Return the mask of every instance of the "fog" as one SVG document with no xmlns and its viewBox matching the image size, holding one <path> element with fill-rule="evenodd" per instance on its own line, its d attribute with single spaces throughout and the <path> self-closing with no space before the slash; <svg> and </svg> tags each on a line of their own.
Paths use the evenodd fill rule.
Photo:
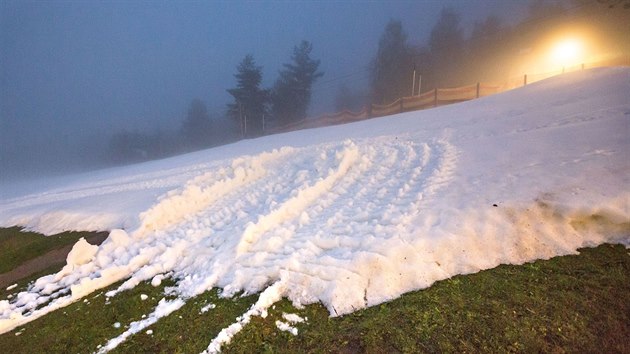
<svg viewBox="0 0 630 354">
<path fill-rule="evenodd" d="M 319 1 L 315 2 L 253 1 L 163 2 L 93 1 L 35 2 L 21 0 L 0 2 L 0 145 L 0 181 L 38 177 L 48 174 L 61 174 L 162 157 L 240 139 L 238 123 L 226 116 L 227 107 L 234 99 L 227 90 L 235 87 L 237 66 L 248 53 L 262 69 L 262 88 L 271 88 L 298 44 L 305 39 L 312 44 L 311 57 L 319 61 L 323 76 L 313 83 L 307 117 L 338 110 L 340 90 L 364 98 L 370 95 L 370 69 L 374 62 L 384 30 L 393 19 L 401 22 L 409 45 L 421 54 L 443 9 L 448 8 L 458 15 L 464 36 L 468 38 L 476 25 L 493 15 L 506 27 L 514 26 L 533 14 L 531 3 L 520 0 L 454 1 Z M 182 125 L 195 98 L 204 104 L 214 132 L 205 145 L 191 146 L 182 134 Z M 128 141 L 142 141 L 153 149 L 141 149 Z M 126 146 L 131 153 L 115 156 L 120 146 Z M 434 86 L 441 83 L 434 77 Z"/>
</svg>

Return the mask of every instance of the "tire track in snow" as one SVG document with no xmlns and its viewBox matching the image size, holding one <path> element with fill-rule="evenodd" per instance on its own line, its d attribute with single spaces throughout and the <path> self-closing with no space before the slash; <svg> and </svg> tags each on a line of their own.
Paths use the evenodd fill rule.
<svg viewBox="0 0 630 354">
<path fill-rule="evenodd" d="M 235 235 L 244 233 L 255 224 L 249 221 L 258 214 L 259 221 L 277 209 L 278 204 L 275 199 L 269 199 L 270 195 L 278 196 L 281 202 L 283 197 L 290 198 L 308 185 L 309 181 L 322 179 L 326 170 L 338 164 L 335 153 L 314 164 L 318 153 L 307 150 L 293 149 L 292 154 L 267 165 L 267 172 L 264 177 L 250 183 L 246 187 L 234 189 L 193 216 L 187 215 L 184 221 L 168 233 L 160 232 L 156 238 L 173 243 L 187 242 L 187 246 L 180 249 L 187 254 L 177 255 L 182 259 L 172 268 L 156 267 L 155 264 L 165 264 L 159 260 L 138 270 L 119 290 L 124 290 L 134 286 L 140 281 L 149 279 L 159 273 L 165 273 L 169 271 L 182 272 L 193 275 L 182 280 L 179 287 L 187 296 L 193 296 L 217 285 L 218 280 L 225 277 L 225 273 L 231 269 L 237 257 L 233 246 Z M 198 187 L 205 180 L 200 178 L 188 184 Z M 239 292 L 239 287 L 228 286 L 224 290 L 225 294 L 230 294 L 232 288 Z M 333 150 L 342 148 L 337 145 L 325 147 Z"/>
<path fill-rule="evenodd" d="M 243 234 L 236 250 L 237 257 L 248 251 L 253 243 L 257 241 L 263 233 L 273 229 L 286 222 L 298 217 L 313 203 L 319 198 L 330 191 L 336 183 L 346 175 L 351 167 L 359 158 L 359 152 L 357 147 L 352 144 L 342 151 L 339 157 L 340 159 L 337 170 L 331 170 L 329 174 L 323 179 L 317 180 L 310 186 L 303 188 L 299 188 L 293 197 L 289 198 L 278 207 L 269 213 L 260 217 L 256 223 L 248 225 Z"/>
<path fill-rule="evenodd" d="M 434 194 L 447 183 L 454 168 L 455 156 L 449 144 L 444 140 L 431 145 L 397 142 L 376 148 L 365 144 L 356 147 L 362 158 L 342 174 L 330 172 L 329 177 L 318 181 L 326 184 L 326 193 L 319 193 L 317 198 L 310 198 L 287 214 L 283 208 L 291 206 L 295 200 L 299 200 L 302 189 L 274 212 L 259 218 L 259 224 L 249 224 L 256 231 L 255 238 L 245 239 L 245 247 L 240 249 L 243 260 L 237 265 L 238 269 L 261 281 L 251 291 L 258 291 L 268 283 L 278 281 L 289 284 L 280 297 L 287 296 L 302 303 L 321 301 L 328 305 L 330 313 L 338 313 L 334 306 L 335 300 L 359 297 L 350 308 L 355 309 L 368 305 L 368 290 L 371 280 L 359 269 L 354 269 L 353 265 L 355 254 L 350 252 L 364 245 L 347 236 L 348 257 L 343 258 L 344 234 L 349 236 L 345 229 L 338 230 L 339 225 L 349 225 L 351 233 L 358 223 L 367 223 L 377 210 L 370 210 L 367 204 L 378 205 L 381 200 L 393 200 L 392 204 L 402 218 L 416 215 L 423 199 Z M 387 256 L 374 251 L 365 250 L 362 254 L 387 260 Z M 220 333 L 209 347 L 216 351 L 221 348 L 214 345 L 224 336 Z M 374 235 L 381 220 L 374 218 Z M 366 215 L 357 215 L 360 210 L 367 208 Z M 311 188 L 318 188 L 318 182 L 314 182 Z M 348 312 L 349 308 L 341 308 L 342 313 Z M 369 236 L 375 240 L 382 237 Z M 329 244 L 323 245 L 315 239 Z M 392 223 L 400 222 L 392 219 Z M 365 290 L 357 292 L 357 288 Z"/>
<path fill-rule="evenodd" d="M 275 150 L 270 153 L 263 153 L 254 158 L 241 158 L 234 160 L 231 167 L 227 169 L 222 168 L 217 171 L 211 171 L 188 182 L 184 188 L 176 193 L 171 192 L 157 204 L 152 207 L 147 211 L 141 214 L 141 226 L 133 235 L 142 236 L 150 231 L 163 230 L 176 224 L 207 208 L 211 204 L 236 190 L 246 186 L 255 180 L 263 178 L 268 172 L 267 166 L 281 159 L 286 158 L 294 151 L 290 148 L 284 148 L 279 150 Z"/>
<path fill-rule="evenodd" d="M 410 217 L 417 215 L 423 203 L 447 183 L 451 172 L 453 163 L 443 147 L 444 143 L 438 142 L 432 147 L 427 144 L 420 144 L 406 142 L 376 149 L 368 149 L 368 158 L 372 161 L 385 161 L 384 165 L 375 163 L 357 179 L 343 181 L 329 195 L 336 199 L 330 203 L 323 201 L 328 206 L 321 215 L 317 215 L 317 206 L 311 208 L 312 218 L 321 221 L 313 223 L 311 227 L 305 225 L 297 232 L 304 236 L 304 240 L 312 240 L 313 231 L 318 237 L 314 239 L 321 241 L 321 237 L 344 236 L 357 228 L 371 229 L 369 234 L 379 234 L 379 238 L 388 238 L 394 235 L 395 230 L 386 230 L 386 226 L 398 224 L 401 218 L 411 222 Z M 344 246 L 337 241 L 323 248 L 337 249 Z M 386 209 L 377 209 L 376 205 L 389 204 Z M 387 163 L 387 155 L 393 156 Z M 382 203 L 385 199 L 389 203 Z"/>
<path fill-rule="evenodd" d="M 375 205 L 374 201 L 378 201 L 390 197 L 389 195 L 396 193 L 403 195 L 409 194 L 417 179 L 421 178 L 420 173 L 428 163 L 430 152 L 427 144 L 417 146 L 390 148 L 380 155 L 390 155 L 394 158 L 387 159 L 377 155 L 373 147 L 365 147 L 360 151 L 363 157 L 367 162 L 363 168 L 357 168 L 346 176 L 315 204 L 309 207 L 306 220 L 313 219 L 318 222 L 302 222 L 290 226 L 298 228 L 297 232 L 305 234 L 309 238 L 313 233 L 303 231 L 316 231 L 322 228 L 322 224 L 330 226 L 343 225 L 347 222 L 366 221 L 369 217 L 370 207 Z M 404 174 L 409 174 L 408 170 L 413 170 L 411 174 L 411 182 L 398 184 L 393 183 L 383 188 L 384 180 L 397 181 Z M 409 205 L 409 201 L 403 200 L 399 195 L 394 204 Z M 399 163 L 398 155 L 406 157 L 404 163 Z M 362 198 L 371 198 L 365 205 L 361 205 Z M 415 149 L 421 150 L 422 154 L 417 159 Z M 387 161 L 381 165 L 372 163 L 372 161 Z M 362 212 L 367 207 L 369 213 Z M 345 232 L 332 232 L 343 235 Z M 308 227 L 312 224 L 318 228 Z M 368 184 L 364 179 L 369 179 Z M 338 243 L 334 247 L 339 247 Z"/>
<path fill-rule="evenodd" d="M 188 182 L 186 188 L 168 193 L 164 205 L 168 209 L 185 205 L 188 210 L 193 209 L 187 213 L 180 213 L 170 230 L 163 230 L 147 236 L 165 243 L 168 251 L 175 250 L 175 254 L 158 254 L 156 260 L 135 271 L 127 281 L 111 294 L 131 288 L 140 282 L 168 272 L 193 274 L 182 278 L 178 287 L 185 296 L 193 296 L 215 286 L 217 280 L 224 275 L 234 261 L 233 245 L 236 234 L 245 228 L 253 214 L 267 203 L 263 199 L 268 192 L 276 186 L 276 181 L 287 182 L 294 177 L 290 175 L 282 175 L 280 166 L 286 161 L 300 160 L 301 155 L 299 149 L 284 148 L 278 151 L 235 160 L 228 172 L 221 169 L 198 177 Z M 255 178 L 247 178 L 249 171 L 238 171 L 243 166 L 255 166 L 250 176 Z M 209 279 L 201 286 L 191 287 L 190 283 L 199 283 L 201 279 Z M 229 184 L 231 188 L 221 189 L 217 194 L 217 186 Z M 226 174 L 235 176 L 236 180 L 223 178 Z M 154 212 L 158 217 L 161 212 Z M 172 262 L 173 258 L 179 261 Z"/>
<path fill-rule="evenodd" d="M 318 231 L 320 246 L 325 247 L 323 254 L 332 257 L 335 262 L 344 264 L 346 268 L 361 276 L 347 278 L 344 284 L 335 284 L 336 288 L 320 294 L 320 298 L 328 296 L 325 303 L 329 304 L 328 310 L 332 313 L 340 314 L 356 308 L 367 306 L 370 295 L 375 288 L 380 291 L 378 282 L 373 281 L 372 276 L 380 277 L 379 267 L 369 270 L 376 265 L 387 262 L 387 255 L 372 251 L 388 239 L 405 236 L 405 228 L 401 229 L 401 225 L 409 225 L 417 218 L 423 204 L 431 196 L 439 190 L 439 183 L 445 182 L 451 170 L 442 167 L 449 159 L 442 149 L 443 141 L 430 144 L 417 144 L 410 142 L 394 147 L 397 157 L 380 172 L 369 184 L 359 183 L 365 196 L 376 196 L 366 200 L 354 197 L 355 193 L 349 193 L 347 198 L 338 202 L 339 206 L 330 209 L 336 211 L 333 217 L 328 219 L 323 229 Z M 350 308 L 334 308 L 335 298 L 354 298 Z M 315 260 L 320 263 L 320 267 L 326 268 L 330 262 L 321 256 Z M 367 236 L 359 242 L 354 236 L 358 232 Z M 387 161 L 384 156 L 373 156 L 374 161 Z M 384 209 L 370 208 L 370 205 L 389 205 Z M 341 288 L 355 289 L 346 294 Z M 388 154 L 388 149 L 379 148 L 384 154 Z M 362 250 L 361 255 L 355 254 L 358 249 Z M 324 245 L 332 240 L 332 244 Z M 314 265 L 308 269 L 318 267 Z"/>
<path fill-rule="evenodd" d="M 359 150 L 361 157 L 354 168 L 337 181 L 334 185 L 330 186 L 328 193 L 323 194 L 307 208 L 303 210 L 303 216 L 296 223 L 286 219 L 284 225 L 277 225 L 287 229 L 291 229 L 295 233 L 309 237 L 317 233 L 317 229 L 321 229 L 323 224 L 337 224 L 335 217 L 341 214 L 347 214 L 347 220 L 355 216 L 360 205 L 354 205 L 353 201 L 360 200 L 364 197 L 371 197 L 374 192 L 374 188 L 370 186 L 365 187 L 364 180 L 368 177 L 373 179 L 372 185 L 381 185 L 383 180 L 387 179 L 392 170 L 396 170 L 395 166 L 397 151 L 393 150 L 386 153 L 394 152 L 394 158 L 384 165 L 375 164 L 376 151 L 372 146 L 362 145 Z M 266 247 L 260 247 L 253 250 L 261 250 Z M 377 178 L 369 177 L 378 174 Z M 271 232 L 276 233 L 277 229 Z"/>
<path fill-rule="evenodd" d="M 386 259 L 387 255 L 369 251 L 367 247 L 378 244 L 384 240 L 394 237 L 402 237 L 407 230 L 397 224 L 413 223 L 425 202 L 447 184 L 455 166 L 456 150 L 444 139 L 427 144 L 420 144 L 410 141 L 400 141 L 388 137 L 380 140 L 378 146 L 357 143 L 362 159 L 324 195 L 302 212 L 301 216 L 287 219 L 258 236 L 257 242 L 249 246 L 252 256 L 244 255 L 235 266 L 244 273 L 252 274 L 260 281 L 249 290 L 256 293 L 265 284 L 281 277 L 280 273 L 289 274 L 294 279 L 310 278 L 307 283 L 296 281 L 295 287 L 313 286 L 313 282 L 319 283 L 318 287 L 325 289 L 335 288 L 335 284 L 324 284 L 332 263 L 344 265 L 334 267 L 337 274 L 348 273 L 348 280 L 361 284 L 363 290 L 368 288 L 370 280 L 368 276 L 355 269 L 356 256 L 353 252 L 360 248 L 372 259 Z M 390 202 L 390 206 L 385 210 L 369 207 Z M 367 235 L 364 242 L 352 236 L 358 232 Z M 389 213 L 387 221 L 381 217 L 383 213 Z M 301 271 L 305 276 L 297 276 Z"/>
<path fill-rule="evenodd" d="M 336 170 L 329 170 L 328 175 L 324 177 L 319 171 L 325 171 L 330 166 L 325 164 L 318 166 L 309 173 L 295 168 L 289 170 L 298 171 L 294 173 L 284 173 L 281 178 L 276 174 L 271 174 L 246 190 L 235 193 L 229 198 L 224 198 L 224 203 L 233 198 L 244 199 L 252 206 L 260 204 L 261 193 L 253 192 L 259 190 L 267 191 L 271 189 L 280 194 L 290 196 L 287 201 L 274 208 L 275 203 L 267 201 L 269 212 L 260 216 L 257 223 L 248 223 L 239 242 L 236 246 L 237 257 L 241 246 L 250 244 L 246 237 L 254 235 L 251 230 L 258 231 L 263 228 L 271 229 L 275 226 L 299 216 L 300 211 L 293 207 L 307 206 L 330 188 L 336 181 L 347 173 L 356 158 L 356 147 L 349 143 L 342 152 L 335 154 L 338 166 Z M 241 324 L 240 322 L 234 326 L 230 326 L 220 333 L 210 345 L 209 350 L 213 348 L 220 348 L 220 344 L 230 339 L 234 332 L 242 327 L 248 320 Z M 215 273 L 205 278 L 201 287 L 197 286 L 195 292 L 200 292 L 213 286 L 220 275 Z M 306 162 L 313 157 L 308 154 L 304 154 L 298 158 L 294 157 L 293 165 L 300 165 L 302 161 Z M 189 283 L 180 288 L 190 288 L 190 283 L 201 279 L 194 279 L 187 277 L 179 283 Z M 201 214 L 212 213 L 213 209 L 223 207 L 215 203 Z M 252 315 L 258 315 L 256 311 L 242 315 L 242 319 L 247 319 Z M 308 181 L 313 180 L 317 181 L 311 187 L 309 182 L 304 183 L 304 179 Z M 231 294 L 229 286 L 224 289 L 225 294 Z M 278 183 L 287 187 L 279 190 Z M 191 224 L 186 226 L 195 228 L 199 226 Z M 284 292 L 277 295 L 278 299 L 283 296 Z M 238 210 L 242 212 L 243 204 Z M 223 252 L 224 256 L 231 252 Z M 134 286 L 137 280 L 130 284 Z"/>
<path fill-rule="evenodd" d="M 259 223 L 262 219 L 263 224 L 248 223 L 243 233 L 246 238 L 248 231 L 260 227 L 272 228 L 276 219 L 287 220 L 297 216 L 297 211 L 288 209 L 295 206 L 306 205 L 320 194 L 326 192 L 326 188 L 334 183 L 336 178 L 344 175 L 351 166 L 354 157 L 352 144 L 336 157 L 341 157 L 337 169 L 324 178 L 320 171 L 325 171 L 328 165 L 318 166 L 310 171 L 315 173 L 303 173 L 304 169 L 288 168 L 289 173 L 272 173 L 252 184 L 246 189 L 237 191 L 213 204 L 196 216 L 201 218 L 218 210 L 225 211 L 227 206 L 238 200 L 237 207 L 222 215 L 223 217 L 266 203 L 270 212 L 259 217 Z M 202 280 L 202 285 L 195 288 L 194 292 L 187 295 L 192 296 L 214 286 L 217 279 L 224 274 L 215 273 Z M 281 195 L 293 196 L 276 208 L 273 201 L 266 200 L 265 203 L 261 203 L 261 196 L 272 191 Z M 293 156 L 292 166 L 301 165 L 313 158 L 310 154 L 297 154 Z M 226 335 L 235 329 L 228 327 L 213 342 L 209 348 L 216 347 L 226 338 L 232 338 Z M 180 282 L 182 289 L 189 289 L 192 282 L 201 280 L 187 277 Z M 189 230 L 200 228 L 197 223 L 192 222 L 185 225 L 179 225 Z M 237 219 L 225 227 L 226 229 L 239 228 Z M 128 281 L 129 287 L 134 286 L 140 279 L 134 276 Z M 213 240 L 216 245 L 217 236 L 217 232 L 211 237 L 204 237 L 201 241 Z M 308 182 L 299 187 L 304 180 L 308 181 L 313 180 L 318 181 L 312 187 L 308 187 Z M 206 227 L 206 234 L 217 230 Z M 227 294 L 231 293 L 229 287 L 223 290 Z M 200 179 L 190 184 L 198 185 Z M 203 268 L 215 268 L 204 264 Z M 236 247 L 238 252 L 238 246 L 242 244 L 243 238 Z M 199 269 L 192 273 L 199 274 Z M 225 252 L 221 255 L 229 254 L 232 252 Z M 218 245 L 226 245 L 222 241 Z M 207 252 L 207 256 L 215 252 Z M 220 250 L 214 254 L 221 254 Z M 225 266 L 220 270 L 225 271 Z M 190 273 L 190 267 L 186 271 Z M 242 318 L 248 318 L 247 314 Z M 122 288 L 128 287 L 123 284 Z M 284 186 L 282 189 L 277 186 Z M 229 241 L 222 237 L 224 241 Z"/>
<path fill-rule="evenodd" d="M 222 286 L 224 294 L 228 296 L 246 287 L 245 292 L 256 292 L 261 290 L 268 280 L 264 280 L 258 285 L 254 282 L 248 286 L 238 282 L 238 275 L 246 268 L 249 261 L 246 249 L 252 242 L 243 241 L 243 236 L 261 235 L 260 230 L 266 229 L 274 234 L 262 240 L 272 242 L 277 239 L 279 243 L 284 243 L 283 238 L 279 237 L 283 232 L 285 238 L 291 238 L 290 231 L 280 226 L 290 224 L 302 215 L 291 208 L 298 206 L 304 207 L 309 204 L 308 200 L 318 196 L 317 188 L 324 188 L 334 178 L 335 172 L 342 174 L 343 170 L 350 168 L 351 160 L 344 152 L 352 148 L 352 144 L 325 144 L 316 149 L 305 149 L 297 153 L 276 171 L 246 191 L 230 196 L 235 199 L 221 202 L 228 205 L 248 199 L 246 207 L 242 205 L 238 212 L 247 211 L 247 217 L 225 225 L 221 231 L 213 230 L 214 236 L 205 238 L 202 242 L 206 245 L 212 245 L 217 248 L 210 252 L 215 255 L 213 263 L 199 262 L 193 267 L 206 278 L 202 285 L 192 286 L 184 283 L 181 289 L 197 289 L 189 295 L 195 295 L 214 286 Z M 256 255 L 253 263 L 260 263 L 263 252 Z M 230 278 L 232 282 L 217 283 L 222 279 Z M 212 208 L 204 212 L 212 215 Z M 324 183 L 312 189 L 319 182 Z M 345 155 L 346 162 L 341 163 Z M 234 247 L 235 239 L 239 243 Z M 242 235 L 236 239 L 235 234 Z M 225 275 L 231 272 L 234 276 Z"/>
</svg>

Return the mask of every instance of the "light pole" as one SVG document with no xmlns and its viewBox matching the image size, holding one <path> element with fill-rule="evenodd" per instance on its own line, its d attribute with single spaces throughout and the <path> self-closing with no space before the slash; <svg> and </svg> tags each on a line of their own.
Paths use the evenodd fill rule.
<svg viewBox="0 0 630 354">
<path fill-rule="evenodd" d="M 577 65 L 581 59 L 583 51 L 583 46 L 582 42 L 574 38 L 571 38 L 557 43 L 552 49 L 551 56 L 554 62 L 562 66 L 562 73 L 564 73 L 567 66 Z"/>
</svg>

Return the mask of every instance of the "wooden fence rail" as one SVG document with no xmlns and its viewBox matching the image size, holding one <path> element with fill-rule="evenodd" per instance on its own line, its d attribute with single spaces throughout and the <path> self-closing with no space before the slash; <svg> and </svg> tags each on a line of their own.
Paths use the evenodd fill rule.
<svg viewBox="0 0 630 354">
<path fill-rule="evenodd" d="M 598 67 L 617 66 L 630 66 L 630 56 L 621 56 L 610 59 L 567 67 L 555 71 L 533 74 L 526 74 L 521 77 L 511 78 L 500 84 L 482 83 L 452 88 L 437 88 L 415 96 L 405 97 L 400 98 L 389 104 L 383 105 L 373 104 L 369 107 L 358 112 L 353 112 L 346 110 L 340 112 L 324 115 L 317 118 L 309 118 L 269 130 L 264 133 L 270 134 L 325 126 L 342 124 L 361 120 L 430 108 L 448 104 L 457 103 L 491 95 L 519 87 L 554 76 L 568 72 Z"/>
</svg>

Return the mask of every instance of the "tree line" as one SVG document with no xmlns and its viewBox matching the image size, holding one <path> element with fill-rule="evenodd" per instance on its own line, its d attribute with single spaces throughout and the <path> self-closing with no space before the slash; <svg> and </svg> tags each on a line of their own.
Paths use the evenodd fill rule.
<svg viewBox="0 0 630 354">
<path fill-rule="evenodd" d="M 266 126 L 273 125 L 283 125 L 306 118 L 307 111 L 310 103 L 313 83 L 324 74 L 318 70 L 321 61 L 311 58 L 312 44 L 307 41 L 303 41 L 298 45 L 294 47 L 290 62 L 285 64 L 272 88 L 265 89 L 261 88 L 262 72 L 262 67 L 256 65 L 252 54 L 247 54 L 238 66 L 235 76 L 237 82 L 236 87 L 227 90 L 233 98 L 233 102 L 228 105 L 228 116 L 238 123 L 243 137 L 253 137 L 263 135 Z"/>
<path fill-rule="evenodd" d="M 336 106 L 337 110 L 350 109 L 370 104 L 389 104 L 397 99 L 437 88 L 455 87 L 480 82 L 502 82 L 512 75 L 522 75 L 524 66 L 540 60 L 546 54 L 542 45 L 551 35 L 564 32 L 589 32 L 597 38 L 593 49 L 602 52 L 629 54 L 630 42 L 626 37 L 630 30 L 630 0 L 568 0 L 564 1 L 542 0 L 531 0 L 528 6 L 528 11 L 524 19 L 515 25 L 509 25 L 496 16 L 492 15 L 474 23 L 471 31 L 466 37 L 461 21 L 461 15 L 453 8 L 443 8 L 424 44 L 411 44 L 401 22 L 393 19 L 387 24 L 379 42 L 377 54 L 370 67 L 370 93 L 361 95 L 366 99 L 361 103 L 356 99 L 359 94 L 350 94 L 345 86 L 340 89 Z"/>
<path fill-rule="evenodd" d="M 602 0 L 595 2 L 583 0 L 553 1 L 543 0 L 531 0 L 526 17 L 520 23 L 510 26 L 494 15 L 474 23 L 470 33 L 465 35 L 460 14 L 452 8 L 443 8 L 424 44 L 411 44 L 400 20 L 393 19 L 388 22 L 380 38 L 377 51 L 367 70 L 369 74 L 368 92 L 341 84 L 335 100 L 336 111 L 348 110 L 357 111 L 372 104 L 388 104 L 400 98 L 437 88 L 454 87 L 477 82 L 502 82 L 513 72 L 518 63 L 531 59 L 536 53 L 535 43 L 541 38 L 569 23 L 584 22 L 596 30 L 609 49 L 628 53 L 630 44 L 625 37 L 630 31 L 630 6 L 627 1 Z M 199 99 L 192 100 L 178 132 L 165 133 L 159 132 L 152 135 L 126 131 L 115 134 L 110 141 L 110 154 L 116 162 L 127 162 L 158 158 L 262 135 L 271 127 L 282 126 L 305 118 L 310 104 L 313 85 L 324 75 L 319 69 L 320 61 L 311 57 L 313 46 L 309 41 L 303 41 L 294 47 L 289 61 L 283 65 L 272 87 L 262 87 L 263 68 L 257 64 L 252 54 L 246 55 L 236 66 L 234 87 L 226 90 L 233 98 L 226 108 L 225 117 L 211 117 L 204 102 Z"/>
<path fill-rule="evenodd" d="M 126 131 L 116 133 L 110 140 L 110 158 L 115 162 L 132 162 L 163 157 L 175 154 L 232 142 L 242 138 L 250 138 L 263 135 L 266 128 L 283 125 L 306 118 L 307 112 L 310 104 L 313 84 L 324 74 L 318 70 L 321 61 L 311 58 L 313 45 L 305 40 L 294 47 L 289 62 L 284 64 L 275 83 L 269 88 L 262 88 L 262 67 L 257 65 L 252 54 L 247 54 L 237 66 L 235 75 L 236 86 L 227 90 L 234 100 L 227 105 L 226 113 L 227 121 L 211 117 L 204 102 L 197 98 L 192 100 L 178 133 L 158 133 L 151 135 Z"/>
</svg>

